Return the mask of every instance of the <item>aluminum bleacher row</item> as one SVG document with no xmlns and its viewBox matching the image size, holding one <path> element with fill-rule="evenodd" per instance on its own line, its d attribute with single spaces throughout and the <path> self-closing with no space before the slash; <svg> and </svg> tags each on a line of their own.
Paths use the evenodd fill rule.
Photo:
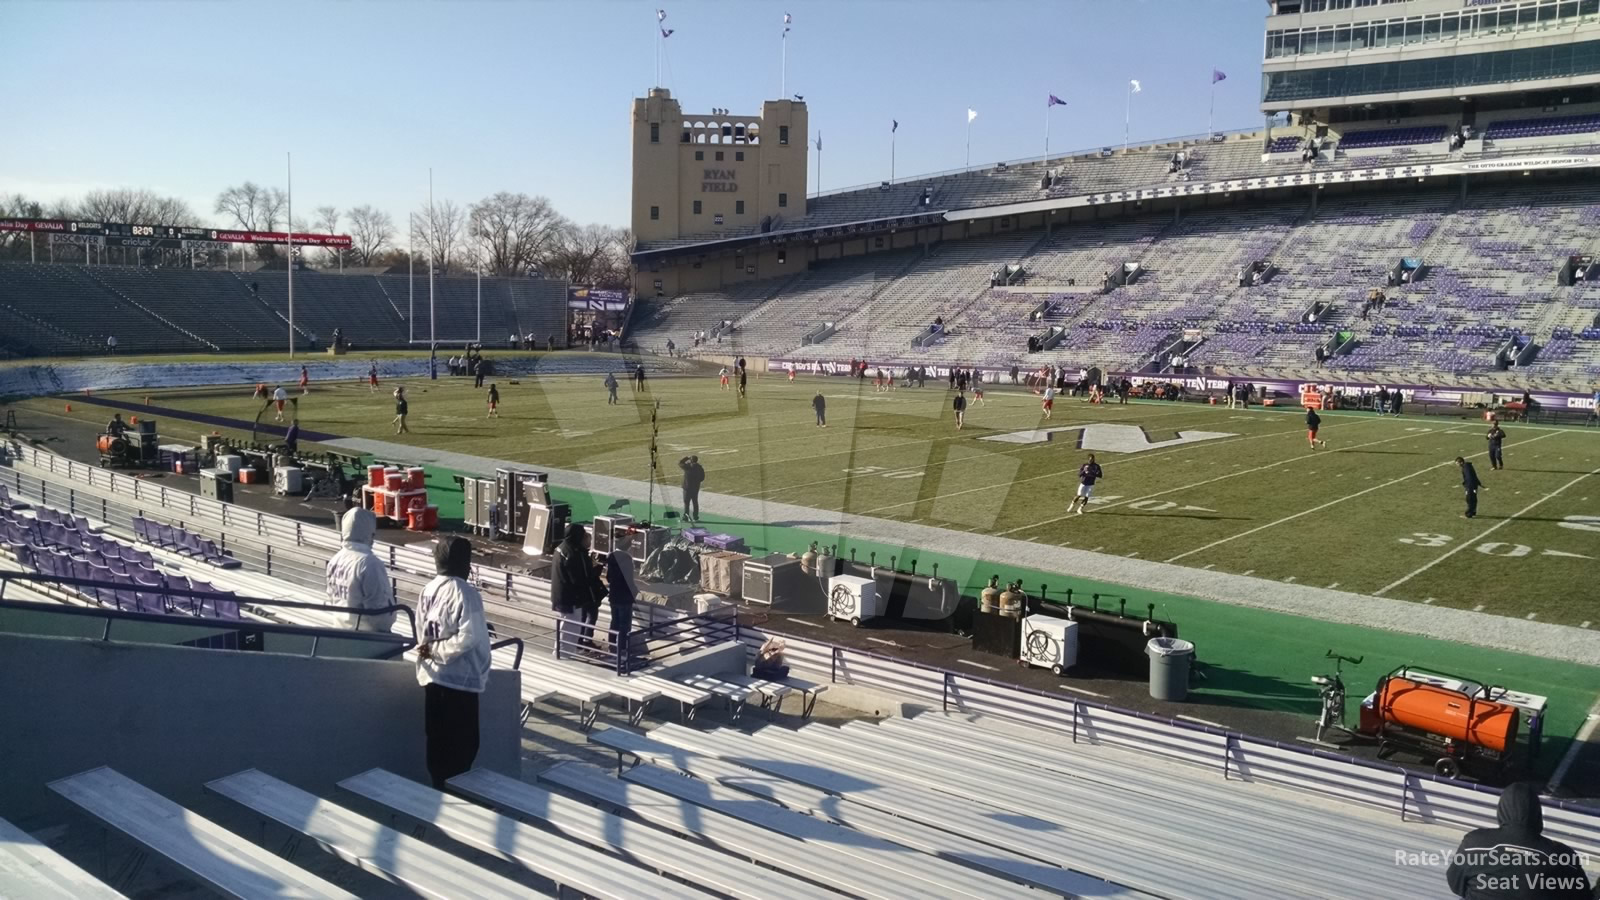
<svg viewBox="0 0 1600 900">
<path fill-rule="evenodd" d="M 260 271 L 249 273 L 107 265 L 0 263 L 0 327 L 0 345 L 31 354 L 78 354 L 104 351 L 109 336 L 116 336 L 118 352 L 154 352 L 277 349 L 288 334 L 287 273 Z M 418 338 L 427 332 L 428 279 L 424 276 L 412 283 L 406 276 L 338 275 L 306 271 L 295 275 L 295 327 L 303 340 L 315 335 L 325 347 L 336 327 L 357 347 L 404 347 L 411 336 L 408 316 L 418 316 Z M 566 341 L 567 284 L 543 279 L 482 278 L 481 316 L 478 280 L 470 277 L 434 277 L 435 319 L 440 340 L 453 343 L 476 339 L 481 332 L 484 342 L 498 345 L 512 332 Z M 72 317 L 59 315 L 64 307 L 76 311 Z"/>
</svg>

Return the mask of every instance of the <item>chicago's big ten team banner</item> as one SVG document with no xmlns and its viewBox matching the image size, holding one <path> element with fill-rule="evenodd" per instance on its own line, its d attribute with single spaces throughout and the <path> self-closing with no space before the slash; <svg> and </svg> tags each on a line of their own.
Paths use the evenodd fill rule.
<svg viewBox="0 0 1600 900">
<path fill-rule="evenodd" d="M 1314 383 L 1243 377 L 1232 379 L 1214 376 L 1169 376 L 1129 373 L 1107 373 L 1107 379 L 1118 381 L 1125 377 L 1134 385 L 1152 382 L 1167 384 L 1178 383 L 1192 391 L 1222 391 L 1230 384 L 1248 383 L 1262 390 L 1298 397 L 1306 390 L 1319 390 L 1326 386 L 1346 395 L 1363 395 L 1377 392 L 1380 386 L 1390 391 L 1399 390 L 1408 401 L 1456 404 L 1479 401 L 1479 397 L 1493 394 L 1501 400 L 1520 399 L 1521 391 L 1512 389 L 1487 389 L 1480 391 L 1405 384 L 1346 383 L 1332 380 Z M 776 358 L 768 361 L 768 372 L 787 373 L 791 365 L 797 373 L 843 376 L 850 375 L 850 364 L 845 361 L 825 361 Z M 1535 391 L 1530 393 L 1535 402 L 1547 408 L 1594 409 L 1594 395 Z M 1010 368 L 974 367 L 988 384 L 1009 383 Z M 901 375 L 911 364 L 868 360 L 868 376 L 872 376 L 878 367 L 891 368 Z M 951 370 L 949 366 L 926 365 L 928 379 L 947 379 Z M 1038 367 L 1018 366 L 1019 381 L 1040 371 Z M 1069 383 L 1077 381 L 1077 370 L 1068 366 L 1067 378 Z"/>
<path fill-rule="evenodd" d="M 571 286 L 568 290 L 568 305 L 570 309 L 592 311 L 621 312 L 627 308 L 627 292 L 618 290 L 604 290 L 585 287 Z"/>
</svg>

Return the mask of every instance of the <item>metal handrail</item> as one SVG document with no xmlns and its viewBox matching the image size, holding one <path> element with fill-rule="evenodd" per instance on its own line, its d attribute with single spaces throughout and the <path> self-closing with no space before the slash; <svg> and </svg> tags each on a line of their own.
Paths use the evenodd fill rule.
<svg viewBox="0 0 1600 900">
<path fill-rule="evenodd" d="M 288 600 L 258 598 L 223 592 L 141 585 L 28 572 L 0 572 L 0 600 L 4 600 L 5 585 L 16 581 L 110 590 L 119 590 L 228 601 L 246 607 L 305 609 L 347 615 L 355 611 L 348 607 Z M 306 630 L 306 633 L 334 633 L 341 636 L 372 635 L 397 637 L 406 643 L 407 649 L 415 645 L 416 626 L 414 611 L 401 603 L 385 607 L 359 610 L 361 614 L 378 615 L 393 612 L 402 614 L 411 624 L 411 637 L 385 632 L 350 630 L 326 626 L 303 625 L 256 620 L 241 620 L 252 626 L 273 624 Z M 231 622 L 236 620 L 200 617 L 191 613 L 190 617 L 206 621 Z M 158 618 L 172 618 L 164 614 L 137 613 Z M 113 609 L 108 612 L 131 613 L 136 611 Z M 103 606 L 84 608 L 106 610 Z"/>
<path fill-rule="evenodd" d="M 524 650 L 524 642 L 522 638 L 518 637 L 510 637 L 491 643 L 490 648 L 491 653 L 495 650 L 515 644 L 516 648 L 515 658 L 510 668 L 514 670 L 520 670 L 520 666 Z"/>
</svg>

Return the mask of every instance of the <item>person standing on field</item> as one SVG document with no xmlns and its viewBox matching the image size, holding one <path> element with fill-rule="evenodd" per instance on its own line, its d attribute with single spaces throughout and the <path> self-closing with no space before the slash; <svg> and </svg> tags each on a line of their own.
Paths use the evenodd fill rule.
<svg viewBox="0 0 1600 900">
<path fill-rule="evenodd" d="M 1069 513 L 1081 514 L 1087 511 L 1087 505 L 1091 499 L 1094 486 L 1098 480 L 1103 477 L 1103 471 L 1097 463 L 1094 455 L 1090 454 L 1086 463 L 1080 467 L 1078 472 L 1079 484 L 1076 495 L 1069 505 Z"/>
<path fill-rule="evenodd" d="M 964 414 L 967 406 L 967 402 L 964 392 L 958 391 L 952 403 L 955 415 L 957 430 L 961 430 L 964 426 Z"/>
<path fill-rule="evenodd" d="M 1505 433 L 1496 419 L 1492 424 L 1486 436 L 1490 463 L 1493 470 L 1503 470 L 1503 444 Z"/>
<path fill-rule="evenodd" d="M 405 396 L 403 386 L 397 386 L 394 392 L 395 408 L 395 415 L 392 422 L 396 427 L 396 433 L 410 433 L 406 421 L 408 413 L 408 402 Z"/>
<path fill-rule="evenodd" d="M 615 405 L 619 404 L 618 395 L 619 382 L 615 377 L 614 373 L 608 372 L 604 383 L 608 391 L 608 405 Z"/>
<path fill-rule="evenodd" d="M 1477 501 L 1477 495 L 1482 485 L 1472 464 L 1461 457 L 1457 457 L 1455 461 L 1462 471 L 1462 486 L 1465 494 L 1466 508 L 1463 517 L 1470 519 L 1476 517 Z"/>
<path fill-rule="evenodd" d="M 816 423 L 818 427 L 827 427 L 825 415 L 826 407 L 826 401 L 820 389 L 811 401 L 816 415 Z"/>
<path fill-rule="evenodd" d="M 1046 419 L 1052 418 L 1053 414 L 1053 403 L 1056 393 L 1056 389 L 1053 384 L 1047 383 L 1043 391 L 1042 411 Z"/>
<path fill-rule="evenodd" d="M 1310 449 L 1315 450 L 1326 445 L 1326 440 L 1319 440 L 1318 435 L 1321 420 L 1316 410 L 1309 406 L 1306 409 L 1306 424 Z"/>
<path fill-rule="evenodd" d="M 498 418 L 499 393 L 496 384 L 489 384 L 487 399 L 488 407 L 488 412 L 486 417 Z"/>
</svg>

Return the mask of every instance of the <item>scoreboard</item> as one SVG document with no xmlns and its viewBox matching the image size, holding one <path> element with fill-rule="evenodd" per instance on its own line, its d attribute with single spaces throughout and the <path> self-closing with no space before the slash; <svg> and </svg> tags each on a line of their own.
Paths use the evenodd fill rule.
<svg viewBox="0 0 1600 900">
<path fill-rule="evenodd" d="M 40 219 L 0 219 L 0 232 L 30 232 L 103 238 L 111 246 L 180 248 L 183 241 L 200 241 L 255 244 L 290 244 L 291 234 L 286 232 L 265 232 L 158 225 L 147 225 Z M 297 232 L 291 235 L 294 245 L 348 248 L 352 246 L 351 236 Z"/>
</svg>

